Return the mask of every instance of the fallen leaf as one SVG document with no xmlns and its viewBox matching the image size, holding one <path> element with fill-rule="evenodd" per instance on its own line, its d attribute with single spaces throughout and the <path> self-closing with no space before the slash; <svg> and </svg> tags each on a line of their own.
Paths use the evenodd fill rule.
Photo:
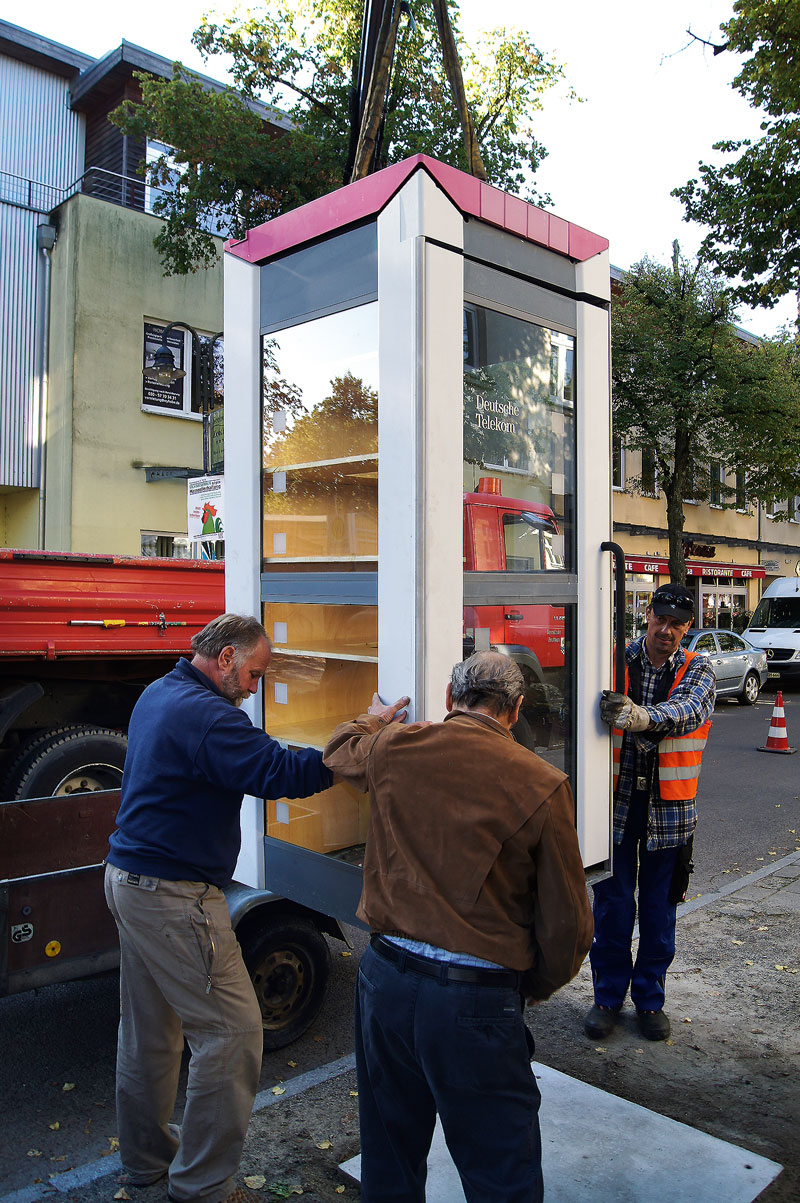
<svg viewBox="0 0 800 1203">
<path fill-rule="evenodd" d="M 348 950 L 345 950 L 341 951 L 340 956 L 344 958 L 349 957 L 353 954 Z"/>
<path fill-rule="evenodd" d="M 597 1053 L 601 1053 L 601 1054 L 607 1051 L 605 1047 L 601 1046 L 597 1046 L 594 1051 Z"/>
<path fill-rule="evenodd" d="M 296 1068 L 297 1064 L 294 1060 L 287 1061 L 287 1065 L 292 1068 Z"/>
<path fill-rule="evenodd" d="M 781 964 L 775 964 L 775 969 L 779 971 L 785 970 L 786 968 L 787 967 Z"/>
<path fill-rule="evenodd" d="M 59 1156 L 53 1156 L 48 1159 L 52 1162 L 62 1162 L 66 1160 L 66 1155 L 61 1155 Z"/>
<path fill-rule="evenodd" d="M 325 1140 L 316 1144 L 316 1148 L 323 1150 L 328 1149 L 332 1147 L 332 1142 L 329 1140 Z"/>
<path fill-rule="evenodd" d="M 693 1020 L 689 1017 L 684 1017 L 682 1021 L 682 1022 L 686 1024 L 691 1024 Z"/>
<path fill-rule="evenodd" d="M 764 859 L 764 857 L 756 857 L 755 859 L 758 861 L 763 861 Z"/>
<path fill-rule="evenodd" d="M 113 1195 L 113 1200 L 130 1200 L 131 1196 L 127 1192 L 123 1186 Z"/>
<path fill-rule="evenodd" d="M 71 1091 L 75 1089 L 75 1083 L 68 1082 L 63 1084 L 62 1089 L 63 1092 L 67 1092 Z"/>
<path fill-rule="evenodd" d="M 354 1097 L 358 1097 L 358 1091 L 356 1090 L 351 1090 L 349 1093 L 351 1097 L 356 1098 Z"/>
<path fill-rule="evenodd" d="M 335 1188 L 335 1192 L 338 1194 L 343 1194 L 345 1190 L 345 1186 L 344 1185 L 340 1185 L 336 1187 Z"/>
<path fill-rule="evenodd" d="M 271 1091 L 274 1095 L 279 1096 L 286 1092 L 286 1087 L 278 1085 L 272 1088 Z"/>
<path fill-rule="evenodd" d="M 51 1130 L 56 1131 L 60 1129 L 60 1121 L 56 1121 L 48 1125 Z"/>
<path fill-rule="evenodd" d="M 111 1152 L 117 1151 L 119 1148 L 119 1141 L 118 1137 L 114 1136 L 108 1136 L 107 1139 L 109 1143 L 109 1148 Z"/>
<path fill-rule="evenodd" d="M 732 944 L 740 946 L 743 944 L 743 941 L 736 939 L 732 939 Z"/>
<path fill-rule="evenodd" d="M 42 1156 L 42 1151 L 35 1149 L 29 1149 L 26 1155 L 31 1158 L 37 1158 Z"/>
<path fill-rule="evenodd" d="M 744 962 L 746 966 L 751 967 L 755 964 L 752 960 L 748 960 Z"/>
<path fill-rule="evenodd" d="M 316 1042 L 322 1042 L 323 1038 L 321 1035 L 315 1035 L 312 1039 Z"/>
<path fill-rule="evenodd" d="M 244 1179 L 244 1183 L 248 1188 L 257 1190 L 262 1188 L 266 1184 L 266 1180 L 265 1176 L 259 1174 L 246 1176 Z"/>
<path fill-rule="evenodd" d="M 769 930 L 768 926 L 766 925 L 761 925 L 755 930 L 760 931 L 764 931 Z"/>
</svg>

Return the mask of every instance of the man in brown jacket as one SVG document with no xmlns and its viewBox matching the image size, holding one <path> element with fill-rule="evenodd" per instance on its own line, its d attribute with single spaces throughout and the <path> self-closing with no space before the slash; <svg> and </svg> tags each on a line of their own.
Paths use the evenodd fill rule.
<svg viewBox="0 0 800 1203">
<path fill-rule="evenodd" d="M 479 652 L 454 667 L 446 698 L 447 715 L 443 723 L 398 725 L 402 702 L 385 708 L 376 695 L 368 713 L 337 728 L 324 751 L 324 763 L 342 778 L 369 792 L 371 807 L 359 916 L 374 932 L 359 968 L 356 996 L 356 1044 L 361 1135 L 361 1187 L 363 1203 L 424 1203 L 427 1161 L 437 1110 L 469 1203 L 538 1203 L 542 1198 L 539 1102 L 522 1012 L 524 1002 L 545 999 L 575 975 L 591 942 L 592 922 L 575 828 L 572 795 L 565 775 L 516 743 L 511 732 L 522 703 L 523 679 L 517 664 L 499 653 Z"/>
</svg>

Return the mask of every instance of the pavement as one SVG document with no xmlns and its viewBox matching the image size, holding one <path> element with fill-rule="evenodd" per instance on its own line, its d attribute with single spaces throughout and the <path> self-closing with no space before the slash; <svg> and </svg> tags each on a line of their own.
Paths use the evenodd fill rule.
<svg viewBox="0 0 800 1203">
<path fill-rule="evenodd" d="M 543 1097 L 542 1124 L 547 1203 L 667 1203 L 691 1197 L 694 1203 L 748 1203 L 757 1198 L 774 1203 L 795 1203 L 800 1197 L 800 1092 L 796 1085 L 800 1047 L 797 1019 L 800 979 L 800 850 L 679 907 L 678 954 L 668 980 L 668 1006 L 674 1029 L 669 1042 L 649 1043 L 639 1035 L 633 1011 L 626 1008 L 613 1035 L 600 1047 L 582 1034 L 582 1018 L 592 999 L 587 965 L 572 984 L 528 1014 L 537 1037 L 536 1071 Z M 352 1055 L 264 1090 L 257 1098 L 242 1161 L 242 1174 L 265 1201 L 302 1194 L 309 1203 L 358 1198 L 356 1083 Z M 43 1199 L 88 1203 L 131 1197 L 139 1203 L 164 1203 L 165 1183 L 120 1193 L 118 1153 L 0 1197 L 0 1203 L 36 1203 Z M 432 1147 L 428 1194 L 429 1203 L 461 1203 L 464 1196 L 440 1134 Z"/>
</svg>

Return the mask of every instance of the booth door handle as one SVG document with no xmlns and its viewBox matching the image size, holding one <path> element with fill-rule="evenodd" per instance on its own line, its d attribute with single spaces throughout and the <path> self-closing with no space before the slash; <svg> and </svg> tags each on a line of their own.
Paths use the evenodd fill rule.
<svg viewBox="0 0 800 1203">
<path fill-rule="evenodd" d="M 511 611 L 503 615 L 505 620 L 511 622 L 521 622 L 525 616 L 523 614 L 517 611 Z"/>
</svg>

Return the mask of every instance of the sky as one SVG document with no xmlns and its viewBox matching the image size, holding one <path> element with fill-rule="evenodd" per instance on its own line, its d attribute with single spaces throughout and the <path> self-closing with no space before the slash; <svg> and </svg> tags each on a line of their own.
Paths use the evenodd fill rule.
<svg viewBox="0 0 800 1203">
<path fill-rule="evenodd" d="M 697 252 L 703 229 L 683 222 L 683 207 L 669 192 L 697 175 L 697 162 L 713 160 L 712 144 L 725 138 L 758 137 L 759 116 L 729 84 L 736 72 L 736 60 L 727 53 L 717 56 L 690 40 L 686 29 L 712 41 L 720 41 L 719 24 L 731 14 L 731 0 L 673 0 L 668 4 L 652 4 L 637 0 L 568 0 L 540 5 L 531 0 L 501 0 L 488 7 L 483 0 L 461 0 L 461 26 L 471 42 L 486 25 L 486 9 L 491 9 L 491 24 L 526 29 L 540 50 L 564 65 L 568 81 L 584 102 L 568 102 L 565 88 L 547 93 L 535 131 L 550 153 L 536 176 L 540 189 L 550 192 L 557 214 L 609 238 L 611 263 L 624 270 L 646 255 L 668 263 L 676 237 L 687 255 Z M 205 64 L 191 45 L 191 34 L 205 11 L 227 14 L 234 6 L 231 0 L 157 0 L 140 0 L 134 5 L 97 4 L 87 0 L 38 0 L 26 22 L 17 3 L 0 0 L 0 17 L 96 57 L 115 49 L 124 39 L 224 80 L 224 64 L 214 59 Z M 768 335 L 795 318 L 795 301 L 788 298 L 773 310 L 740 310 L 739 322 L 754 333 Z"/>
</svg>

